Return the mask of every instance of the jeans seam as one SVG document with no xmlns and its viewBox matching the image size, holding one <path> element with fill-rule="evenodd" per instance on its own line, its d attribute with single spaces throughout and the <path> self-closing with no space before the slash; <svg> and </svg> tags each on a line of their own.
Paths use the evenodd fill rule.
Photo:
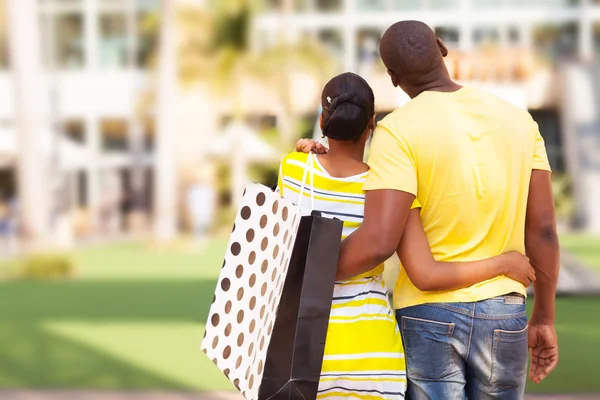
<svg viewBox="0 0 600 400">
<path fill-rule="evenodd" d="M 498 340 L 499 342 L 503 341 L 499 338 L 501 334 L 505 333 L 508 334 L 517 334 L 522 333 L 528 331 L 528 326 L 526 326 L 526 327 L 520 330 L 516 331 L 511 331 L 499 329 L 495 329 L 494 332 L 494 337 L 498 336 Z"/>
<path fill-rule="evenodd" d="M 470 349 L 472 341 L 472 336 L 474 325 L 474 320 L 475 319 L 471 318 L 470 323 L 470 330 L 468 339 L 467 344 L 467 349 L 465 359 L 467 361 L 470 354 Z"/>
<path fill-rule="evenodd" d="M 406 327 L 406 321 L 409 320 L 418 321 L 428 323 L 444 326 L 448 328 L 448 332 L 444 335 L 450 337 L 453 335 L 455 327 L 455 323 L 448 323 L 431 320 L 420 318 L 404 316 L 401 319 L 402 323 L 403 333 Z"/>
<path fill-rule="evenodd" d="M 500 389 L 500 388 L 496 386 L 493 382 L 494 380 L 494 365 L 496 361 L 496 355 L 497 345 L 498 341 L 495 332 L 494 333 L 492 348 L 492 357 L 491 362 L 490 377 L 489 381 L 490 385 L 491 385 Z"/>
<path fill-rule="evenodd" d="M 444 309 L 458 313 L 463 315 L 472 316 L 474 315 L 474 312 L 456 307 L 453 306 L 448 304 L 442 303 L 428 303 L 424 304 L 424 305 L 432 307 Z"/>
<path fill-rule="evenodd" d="M 515 314 L 492 315 L 476 315 L 473 317 L 479 319 L 492 320 L 505 320 L 521 318 L 526 315 L 526 311 L 523 311 L 523 312 Z"/>
</svg>

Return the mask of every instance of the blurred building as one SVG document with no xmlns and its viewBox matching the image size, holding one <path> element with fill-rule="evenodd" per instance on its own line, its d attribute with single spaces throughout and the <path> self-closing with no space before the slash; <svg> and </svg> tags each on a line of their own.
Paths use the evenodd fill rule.
<svg viewBox="0 0 600 400">
<path fill-rule="evenodd" d="M 456 80 L 481 86 L 530 111 L 539 124 L 556 175 L 570 175 L 576 202 L 576 223 L 587 229 L 600 232 L 600 136 L 599 114 L 600 74 L 595 57 L 600 53 L 600 3 L 589 0 L 266 0 L 252 14 L 250 37 L 252 51 L 259 52 L 281 44 L 282 38 L 291 42 L 317 41 L 326 47 L 328 57 L 337 61 L 338 71 L 355 71 L 366 77 L 375 89 L 380 118 L 407 100 L 406 95 L 392 87 L 379 58 L 378 42 L 386 27 L 399 20 L 416 19 L 429 23 L 452 50 L 446 64 Z M 53 200 L 51 215 L 67 208 L 78 231 L 114 233 L 125 227 L 124 216 L 134 208 L 151 212 L 156 204 L 155 177 L 163 146 L 158 145 L 157 73 L 160 0 L 0 0 L 0 12 L 7 1 L 28 8 L 29 22 L 37 20 L 38 45 L 18 47 L 33 53 L 39 46 L 39 90 L 32 94 L 41 105 L 40 150 L 43 156 L 44 179 L 52 180 L 51 190 L 60 194 L 61 201 Z M 198 82 L 176 91 L 170 118 L 178 123 L 172 132 L 175 155 L 163 158 L 177 163 L 180 179 L 177 203 L 181 203 L 187 182 L 201 170 L 208 156 L 229 164 L 232 170 L 244 170 L 229 158 L 240 161 L 231 148 L 222 149 L 229 139 L 222 129 L 240 106 L 246 119 L 271 128 L 293 115 L 316 119 L 320 83 L 303 71 L 294 71 L 288 76 L 271 77 L 269 85 L 262 79 L 233 75 L 239 98 L 227 93 L 216 95 L 206 85 Z M 24 152 L 17 130 L 16 116 L 15 69 L 7 45 L 7 24 L 0 25 L 0 204 L 16 199 L 17 176 L 16 167 Z M 203 4 L 204 0 L 168 0 L 175 4 Z M 269 151 L 275 155 L 257 157 L 274 164 L 278 151 Z M 232 178 L 235 193 L 243 184 L 242 179 Z M 27 35 L 17 38 L 17 43 L 33 43 Z M 178 31 L 177 44 L 185 40 Z M 285 95 L 290 109 L 283 108 Z"/>
<path fill-rule="evenodd" d="M 157 193 L 178 192 L 170 201 L 167 219 L 185 224 L 185 192 L 210 166 L 205 165 L 207 156 L 214 162 L 227 163 L 229 158 L 215 152 L 215 146 L 224 144 L 215 142 L 236 105 L 228 96 L 216 96 L 202 81 L 177 85 L 177 64 L 182 56 L 177 46 L 186 40 L 178 25 L 184 6 L 201 9 L 204 16 L 210 16 L 202 0 L 168 0 L 171 23 L 167 35 L 173 39 L 168 63 L 174 79 L 166 84 L 159 79 L 160 71 L 158 40 L 164 16 L 160 0 L 28 0 L 22 3 L 17 0 L 0 0 L 0 204 L 18 198 L 17 187 L 36 185 L 31 179 L 23 182 L 17 168 L 26 156 L 34 154 L 34 169 L 44 169 L 37 179 L 48 181 L 48 188 L 37 191 L 49 199 L 48 211 L 40 212 L 37 225 L 46 225 L 59 214 L 69 213 L 77 234 L 114 234 L 127 229 L 126 215 L 133 209 L 141 210 L 148 216 L 159 207 Z M 29 106 L 38 122 L 28 140 L 41 141 L 40 149 L 23 149 L 24 135 L 17 128 L 19 71 L 10 53 L 19 55 L 20 65 L 40 63 L 33 70 L 37 75 L 33 95 L 37 104 Z M 272 118 L 277 102 L 255 82 L 246 82 L 243 105 L 249 117 L 260 121 L 262 117 Z M 160 89 L 169 88 L 169 121 L 176 121 L 176 125 L 166 127 L 169 143 L 158 144 L 159 115 L 165 103 L 157 102 Z M 177 179 L 169 173 L 167 185 L 158 188 L 157 163 L 165 171 L 175 164 Z M 14 15 L 20 15 L 19 27 L 27 23 L 26 29 L 15 29 Z M 278 154 L 266 157 L 261 158 L 275 164 Z M 28 205 L 28 209 L 43 208 L 41 203 Z M 263 106 L 253 108 L 257 102 Z"/>
<path fill-rule="evenodd" d="M 406 101 L 406 97 L 392 88 L 379 59 L 377 43 L 385 29 L 397 21 L 414 19 L 428 23 L 450 48 L 451 54 L 447 61 L 448 68 L 455 79 L 466 84 L 482 86 L 512 102 L 529 110 L 540 127 L 555 174 L 570 173 L 575 197 L 575 218 L 578 226 L 600 233 L 600 123 L 598 119 L 600 103 L 600 70 L 597 66 L 597 56 L 600 52 L 600 1 L 594 0 L 298 0 L 289 15 L 281 19 L 282 0 L 270 0 L 268 9 L 256 19 L 255 36 L 258 47 L 269 47 L 276 43 L 280 30 L 284 29 L 293 42 L 312 38 L 322 42 L 338 60 L 341 70 L 358 72 L 370 81 L 375 90 L 379 111 L 386 113 Z"/>
<path fill-rule="evenodd" d="M 149 62 L 155 51 L 156 33 L 144 30 L 144 23 L 149 13 L 156 13 L 159 0 L 37 0 L 37 14 L 40 39 L 32 42 L 40 45 L 43 80 L 43 86 L 39 87 L 44 123 L 40 138 L 44 143 L 44 154 L 58 159 L 61 173 L 65 175 L 62 187 L 63 196 L 72 209 L 87 210 L 91 204 L 98 208 L 97 220 L 111 213 L 103 209 L 120 208 L 122 195 L 130 190 L 132 183 L 132 167 L 135 162 L 150 177 L 154 139 L 154 120 L 149 112 L 146 119 L 139 113 L 140 93 L 148 86 L 147 79 Z M 15 122 L 15 88 L 9 51 L 4 51 L 0 56 L 0 106 L 2 171 L 11 171 L 15 166 L 18 155 Z M 0 189 L 8 196 L 15 196 L 14 178 L 0 181 Z M 16 33 L 4 32 L 3 38 Z"/>
</svg>

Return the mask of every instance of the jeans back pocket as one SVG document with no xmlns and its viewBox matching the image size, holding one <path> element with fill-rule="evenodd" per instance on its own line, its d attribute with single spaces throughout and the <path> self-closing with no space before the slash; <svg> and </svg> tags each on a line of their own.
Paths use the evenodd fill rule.
<svg viewBox="0 0 600 400">
<path fill-rule="evenodd" d="M 431 379 L 440 379 L 453 372 L 455 364 L 453 354 L 453 347 L 451 341 L 452 336 L 454 332 L 455 324 L 402 316 L 401 320 L 402 336 L 404 341 L 409 377 Z"/>
<path fill-rule="evenodd" d="M 528 347 L 527 340 L 527 326 L 523 330 L 516 331 L 494 330 L 492 362 L 491 378 L 490 383 L 502 390 L 510 390 L 525 385 L 527 370 Z"/>
</svg>

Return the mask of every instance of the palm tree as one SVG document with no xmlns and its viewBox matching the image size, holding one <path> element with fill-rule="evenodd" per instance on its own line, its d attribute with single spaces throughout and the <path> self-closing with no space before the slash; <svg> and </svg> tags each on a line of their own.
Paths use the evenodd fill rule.
<svg viewBox="0 0 600 400">
<path fill-rule="evenodd" d="M 178 85 L 177 78 L 177 63 L 175 37 L 175 7 L 174 0 L 161 0 L 161 14 L 160 39 L 161 45 L 159 55 L 158 78 L 158 112 L 156 158 L 155 213 L 155 237 L 161 241 L 172 240 L 176 234 L 177 228 L 177 196 L 177 178 L 174 145 L 177 131 L 176 126 L 175 109 L 176 93 Z"/>
<path fill-rule="evenodd" d="M 208 9 L 191 6 L 183 6 L 176 15 L 180 36 L 177 57 L 179 83 L 185 87 L 203 82 L 209 84 L 217 96 L 226 96 L 234 100 L 233 119 L 239 122 L 245 119 L 240 81 L 244 79 L 258 81 L 271 88 L 276 100 L 281 106 L 277 117 L 282 147 L 289 148 L 293 139 L 295 121 L 288 89 L 292 74 L 300 69 L 322 80 L 328 74 L 330 65 L 322 49 L 310 43 L 291 45 L 284 39 L 274 47 L 263 51 L 252 51 L 250 30 L 252 18 L 261 2 L 249 0 L 230 0 L 226 1 L 212 0 Z M 172 119 L 169 109 L 174 102 L 167 97 L 166 80 L 173 82 L 173 70 L 169 69 L 169 77 L 165 76 L 167 69 L 174 65 L 164 57 L 173 56 L 173 49 L 163 47 L 172 43 L 174 7 L 168 0 L 163 0 L 161 35 L 162 49 L 159 58 L 159 72 L 158 109 L 159 115 L 157 152 L 156 219 L 156 232 L 159 239 L 165 239 L 173 234 L 176 220 L 175 207 L 174 163 L 171 146 L 175 130 L 165 124 Z M 237 172 L 245 169 L 237 164 L 244 163 L 244 149 L 238 146 L 232 151 L 232 164 Z M 232 180 L 239 183 L 234 188 L 234 199 L 239 196 L 241 177 L 237 176 Z M 293 6 L 293 0 L 286 0 L 283 8 L 289 13 Z M 154 100 L 151 95 L 145 98 L 146 105 Z"/>
<path fill-rule="evenodd" d="M 245 0 L 233 0 L 229 1 L 214 1 L 212 19 L 203 11 L 196 8 L 183 8 L 179 19 L 185 40 L 180 47 L 180 77 L 183 83 L 210 82 L 217 96 L 225 96 L 234 99 L 234 119 L 244 119 L 244 111 L 241 106 L 242 98 L 240 81 L 251 80 L 260 82 L 271 89 L 278 104 L 282 105 L 278 118 L 282 145 L 288 148 L 293 138 L 294 116 L 291 104 L 291 95 L 288 89 L 294 73 L 305 72 L 322 82 L 329 74 L 332 68 L 324 49 L 314 43 L 305 41 L 298 44 L 291 44 L 287 37 L 286 19 L 293 8 L 294 0 L 283 0 L 281 11 L 282 19 L 278 42 L 271 48 L 255 51 L 252 47 L 250 29 L 253 16 L 261 6 L 261 1 Z"/>
<path fill-rule="evenodd" d="M 49 234 L 50 212 L 48 178 L 41 146 L 42 122 L 42 98 L 39 94 L 40 87 L 43 87 L 40 55 L 39 30 L 36 0 L 7 0 L 8 29 L 10 42 L 10 59 L 14 75 L 16 106 L 16 122 L 15 127 L 18 134 L 18 191 L 20 228 L 26 245 L 30 248 L 35 248 L 46 244 Z"/>
</svg>

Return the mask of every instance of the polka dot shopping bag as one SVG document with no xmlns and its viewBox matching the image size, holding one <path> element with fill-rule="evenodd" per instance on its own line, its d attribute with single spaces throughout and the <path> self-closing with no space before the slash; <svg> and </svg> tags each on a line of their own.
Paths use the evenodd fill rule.
<svg viewBox="0 0 600 400">
<path fill-rule="evenodd" d="M 299 399 L 316 398 L 333 292 L 343 222 L 304 211 L 265 186 L 254 184 L 246 188 L 237 214 L 208 318 L 201 349 L 247 399 Z"/>
</svg>

